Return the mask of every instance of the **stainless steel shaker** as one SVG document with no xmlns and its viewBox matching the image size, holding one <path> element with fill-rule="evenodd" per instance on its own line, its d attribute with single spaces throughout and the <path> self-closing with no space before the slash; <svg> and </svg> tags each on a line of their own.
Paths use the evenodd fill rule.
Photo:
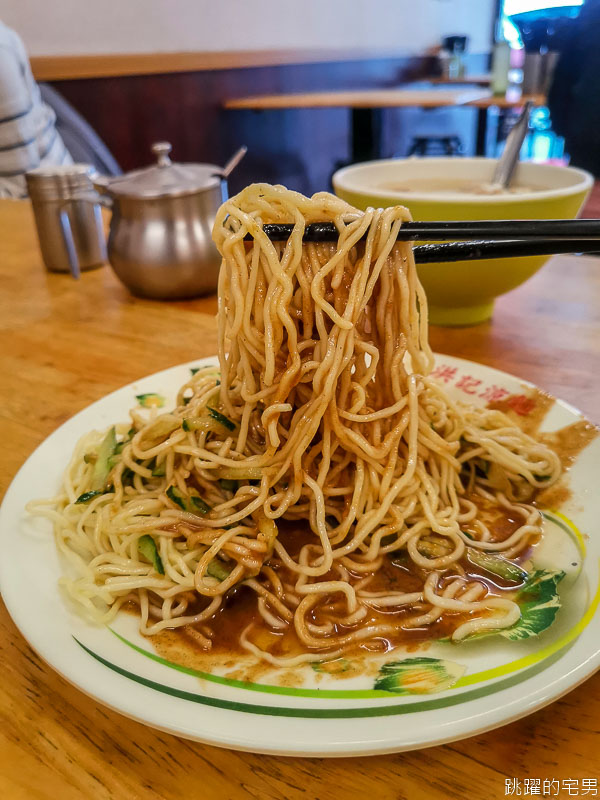
<svg viewBox="0 0 600 800">
<path fill-rule="evenodd" d="M 40 167 L 26 173 L 26 180 L 33 208 L 42 257 L 47 270 L 55 272 L 70 272 L 75 277 L 79 277 L 79 272 L 97 267 L 106 261 L 106 248 L 100 201 L 93 187 L 94 169 L 85 163 L 60 166 Z"/>
</svg>

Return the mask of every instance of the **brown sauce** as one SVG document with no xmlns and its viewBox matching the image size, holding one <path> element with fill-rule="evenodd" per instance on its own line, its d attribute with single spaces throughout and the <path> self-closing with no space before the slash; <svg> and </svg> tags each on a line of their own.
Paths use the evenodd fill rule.
<svg viewBox="0 0 600 800">
<path fill-rule="evenodd" d="M 582 451 L 599 433 L 598 428 L 586 420 L 581 420 L 554 432 L 545 432 L 538 435 L 539 440 L 548 446 L 557 453 L 565 470 L 572 466 L 576 459 Z"/>
<path fill-rule="evenodd" d="M 555 402 L 555 398 L 549 394 L 537 389 L 528 389 L 527 393 L 514 394 L 502 400 L 489 403 L 488 408 L 501 411 L 526 433 L 530 435 L 535 435 L 543 421 Z"/>
<path fill-rule="evenodd" d="M 564 475 L 556 484 L 546 489 L 539 489 L 536 493 L 532 503 L 541 509 L 558 509 L 569 501 L 572 497 L 572 491 L 567 484 L 567 479 Z"/>
<path fill-rule="evenodd" d="M 518 528 L 523 522 L 523 518 L 513 512 L 509 512 L 505 509 L 478 495 L 467 495 L 466 499 L 474 502 L 478 509 L 477 518 L 486 524 L 490 531 L 491 535 L 491 541 L 498 542 L 508 539 Z M 477 530 L 472 523 L 466 523 L 461 527 L 465 532 L 475 534 Z"/>
<path fill-rule="evenodd" d="M 538 490 L 535 494 L 533 503 L 541 508 L 554 509 L 560 508 L 573 496 L 569 486 L 567 470 L 573 465 L 579 455 L 600 433 L 598 427 L 584 418 L 556 431 L 539 433 L 539 428 L 555 402 L 552 396 L 538 389 L 529 389 L 526 394 L 516 394 L 499 401 L 488 404 L 489 408 L 502 411 L 519 427 L 526 433 L 533 436 L 553 450 L 559 457 L 563 470 L 561 478 L 552 486 Z"/>
<path fill-rule="evenodd" d="M 274 667 L 258 662 L 240 645 L 240 633 L 251 625 L 247 638 L 255 645 L 277 657 L 289 658 L 308 651 L 300 641 L 292 623 L 282 632 L 273 631 L 264 624 L 257 609 L 255 591 L 243 586 L 230 593 L 215 616 L 208 624 L 199 626 L 202 633 L 211 635 L 212 647 L 206 651 L 183 629 L 168 630 L 148 638 L 158 653 L 169 660 L 202 671 L 210 672 L 217 667 L 226 670 L 229 678 L 257 681 Z M 447 613 L 437 622 L 418 628 L 404 628 L 405 621 L 419 613 L 414 609 L 371 609 L 360 625 L 393 625 L 393 631 L 348 648 L 344 651 L 343 670 L 335 670 L 338 662 L 334 661 L 324 670 L 337 678 L 349 678 L 369 671 L 368 654 L 389 652 L 399 646 L 409 651 L 423 649 L 432 641 L 450 636 L 458 626 L 469 619 L 469 613 Z M 382 565 L 368 586 L 369 591 L 388 591 L 413 592 L 421 589 L 426 575 L 403 551 L 385 556 Z M 520 523 L 482 498 L 472 497 L 480 508 L 480 516 L 490 528 L 493 540 L 500 541 L 508 538 Z M 345 605 L 338 594 L 327 597 L 310 613 L 309 620 L 317 625 L 332 622 L 335 636 L 353 631 L 339 622 L 345 613 Z M 466 557 L 459 563 L 466 576 L 483 584 L 495 595 L 510 596 L 518 586 L 489 573 L 473 564 Z M 294 559 L 304 544 L 315 539 L 305 522 L 280 522 L 280 538 Z M 282 564 L 273 559 L 272 566 L 284 583 L 294 584 L 295 576 Z M 277 679 L 282 685 L 294 683 L 294 668 L 279 670 Z M 323 660 L 327 662 L 327 652 L 323 651 Z M 326 577 L 338 578 L 333 572 Z"/>
<path fill-rule="evenodd" d="M 179 664 L 202 671 L 210 672 L 217 667 L 225 671 L 229 678 L 255 682 L 274 669 L 270 664 L 256 661 L 239 643 L 240 632 L 251 626 L 248 639 L 274 656 L 289 657 L 306 652 L 291 624 L 282 632 L 271 631 L 263 622 L 257 609 L 255 592 L 247 587 L 239 587 L 228 596 L 214 618 L 200 629 L 212 639 L 212 648 L 206 651 L 182 629 L 167 630 L 148 638 L 160 655 Z M 447 613 L 435 623 L 419 628 L 403 628 L 403 623 L 417 612 L 413 609 L 372 609 L 362 624 L 394 624 L 393 632 L 347 649 L 343 659 L 333 660 L 319 669 L 337 678 L 349 678 L 377 670 L 368 660 L 368 654 L 389 652 L 399 646 L 410 651 L 427 647 L 431 641 L 447 637 L 463 622 L 468 620 L 469 614 Z M 580 452 L 598 435 L 598 428 L 583 419 L 556 432 L 539 434 L 538 430 L 555 401 L 551 396 L 538 390 L 528 390 L 527 394 L 515 395 L 488 406 L 503 412 L 526 433 L 536 436 L 558 453 L 565 471 L 571 466 Z M 426 576 L 404 553 L 388 555 L 368 587 L 369 591 L 393 591 L 412 592 L 420 589 Z M 523 521 L 479 496 L 470 496 L 479 508 L 478 516 L 490 529 L 493 541 L 506 540 Z M 509 597 L 519 586 L 486 571 L 463 558 L 460 564 L 466 576 L 485 585 L 490 593 Z M 315 538 L 305 522 L 279 522 L 280 537 L 291 556 L 295 559 L 302 546 Z M 323 600 L 310 616 L 316 624 L 333 623 L 336 635 L 349 631 L 338 621 L 345 611 L 338 595 Z M 535 503 L 544 508 L 560 506 L 571 495 L 564 475 L 557 484 L 536 493 Z M 277 682 L 281 685 L 297 685 L 299 678 L 298 669 L 278 669 Z M 295 576 L 276 560 L 272 565 L 284 583 L 295 584 Z M 526 565 L 536 543 L 530 540 L 530 546 L 517 560 Z M 474 531 L 468 524 L 463 527 L 466 532 Z M 328 662 L 326 651 L 322 660 Z M 338 578 L 333 572 L 329 577 Z"/>
</svg>

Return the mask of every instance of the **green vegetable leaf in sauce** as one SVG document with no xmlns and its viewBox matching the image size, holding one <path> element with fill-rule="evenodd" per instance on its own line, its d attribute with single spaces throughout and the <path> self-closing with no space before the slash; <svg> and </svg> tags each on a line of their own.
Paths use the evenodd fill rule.
<svg viewBox="0 0 600 800">
<path fill-rule="evenodd" d="M 453 686 L 466 670 L 466 666 L 451 661 L 434 658 L 422 657 L 415 657 L 386 663 L 380 668 L 379 673 L 374 685 L 374 689 L 378 690 L 404 694 L 417 694 L 441 692 Z"/>
<path fill-rule="evenodd" d="M 154 539 L 149 535 L 143 535 L 138 541 L 138 550 L 147 560 L 151 562 L 156 572 L 162 575 L 165 574 L 164 566 L 161 558 L 158 552 Z"/>
<path fill-rule="evenodd" d="M 521 618 L 510 628 L 499 632 L 501 635 L 510 640 L 522 640 L 539 634 L 545 630 L 552 624 L 561 605 L 557 586 L 567 573 L 563 571 L 554 571 L 539 569 L 532 573 L 524 585 L 517 593 L 517 600 L 521 609 Z"/>
<path fill-rule="evenodd" d="M 162 395 L 155 393 L 146 393 L 142 394 L 136 395 L 136 398 L 141 406 L 145 408 L 160 408 L 164 406 L 166 401 Z"/>
</svg>

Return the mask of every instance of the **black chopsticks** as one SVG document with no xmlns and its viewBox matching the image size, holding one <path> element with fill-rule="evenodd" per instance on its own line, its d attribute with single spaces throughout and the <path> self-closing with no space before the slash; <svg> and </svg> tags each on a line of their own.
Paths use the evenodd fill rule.
<svg viewBox="0 0 600 800">
<path fill-rule="evenodd" d="M 494 258 L 521 257 L 565 253 L 600 253 L 600 219 L 558 220 L 494 220 L 472 221 L 421 221 L 404 223 L 399 232 L 398 241 L 433 241 L 437 243 L 413 247 L 415 259 L 418 263 L 427 263 Z M 339 236 L 337 228 L 331 223 L 309 223 L 304 230 L 303 242 L 314 243 L 336 242 Z M 263 230 L 273 243 L 287 241 L 293 230 L 293 224 L 265 224 Z M 252 240 L 252 235 L 248 234 L 246 240 Z"/>
<path fill-rule="evenodd" d="M 445 243 L 420 245 L 413 248 L 413 255 L 417 263 L 431 263 L 498 258 L 509 258 L 576 253 L 600 253 L 600 241 L 592 239 L 556 239 L 552 240 L 530 239 L 523 240 L 449 242 Z"/>
<path fill-rule="evenodd" d="M 558 220 L 494 220 L 472 221 L 421 221 L 404 223 L 399 231 L 398 240 L 409 241 L 427 240 L 434 241 L 464 239 L 476 239 L 513 240 L 531 238 L 539 239 L 558 238 L 591 238 L 600 239 L 600 219 L 560 219 Z M 337 241 L 339 233 L 333 223 L 311 223 L 306 226 L 303 241 L 308 242 L 326 242 Z M 271 241 L 287 241 L 293 231 L 293 224 L 266 224 L 263 229 Z M 249 235 L 245 238 L 253 238 Z"/>
</svg>

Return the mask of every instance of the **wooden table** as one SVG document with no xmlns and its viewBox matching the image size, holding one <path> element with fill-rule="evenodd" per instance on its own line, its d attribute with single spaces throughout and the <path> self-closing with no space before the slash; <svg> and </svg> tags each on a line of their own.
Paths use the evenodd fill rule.
<svg viewBox="0 0 600 800">
<path fill-rule="evenodd" d="M 504 728 L 459 742 L 419 752 L 345 760 L 294 759 L 232 752 L 190 742 L 153 730 L 106 709 L 65 682 L 31 651 L 0 604 L 0 639 L 2 674 L 0 693 L 0 797 L 7 800 L 217 800 L 353 800 L 436 800 L 504 798 L 506 778 L 599 779 L 598 732 L 600 713 L 600 674 L 554 704 Z M 133 299 L 106 267 L 83 275 L 80 281 L 43 271 L 28 203 L 0 201 L 0 324 L 2 328 L 0 429 L 3 457 L 0 469 L 0 486 L 3 492 L 21 463 L 45 437 L 74 413 L 113 390 L 148 373 L 216 352 L 215 298 L 163 303 Z M 494 321 L 466 329 L 431 329 L 434 349 L 489 364 L 529 379 L 580 407 L 600 422 L 600 258 L 557 257 L 525 285 L 498 301 Z"/>
<path fill-rule="evenodd" d="M 230 99 L 224 102 L 224 108 L 231 110 L 250 110 L 261 111 L 282 109 L 350 107 L 352 114 L 350 137 L 350 164 L 381 158 L 381 144 L 382 110 L 386 108 L 414 107 L 435 108 L 454 106 L 478 108 L 476 155 L 485 155 L 486 126 L 488 108 L 495 107 L 503 109 L 520 107 L 528 100 L 539 106 L 545 103 L 545 95 L 522 95 L 519 89 L 512 88 L 503 96 L 495 96 L 489 90 L 464 86 L 460 88 L 423 89 L 419 88 L 350 90 L 340 91 L 321 91 L 301 93 L 258 95 Z"/>
<path fill-rule="evenodd" d="M 442 76 L 438 77 L 430 78 L 431 83 L 442 85 L 468 84 L 480 86 L 489 86 L 491 82 L 492 77 L 491 73 L 477 74 L 468 74 L 457 77 Z"/>
</svg>

